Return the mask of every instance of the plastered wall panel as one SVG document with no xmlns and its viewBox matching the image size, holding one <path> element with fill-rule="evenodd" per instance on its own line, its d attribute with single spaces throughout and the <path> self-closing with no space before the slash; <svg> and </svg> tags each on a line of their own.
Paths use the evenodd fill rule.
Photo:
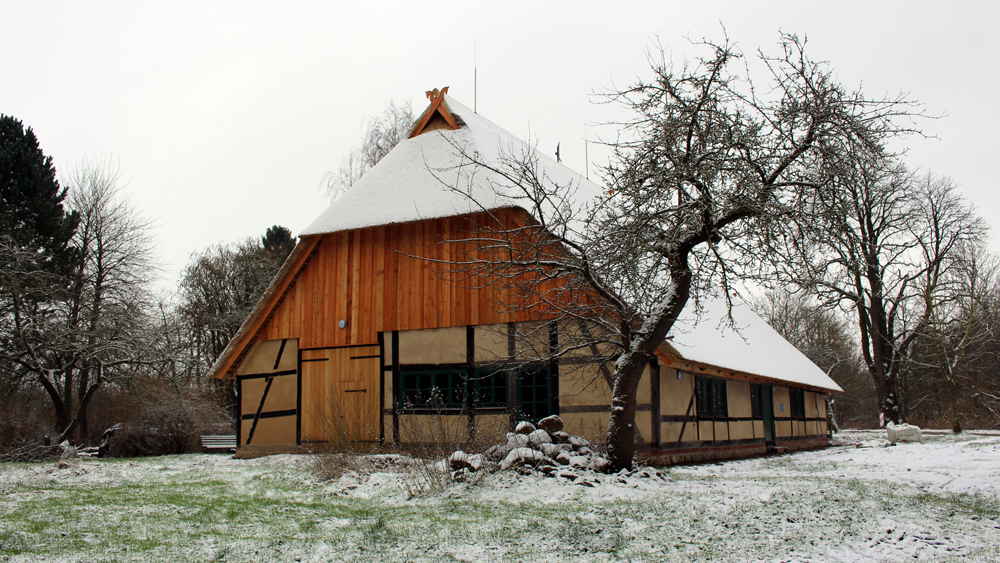
<svg viewBox="0 0 1000 563">
<path fill-rule="evenodd" d="M 685 415 L 694 413 L 694 405 L 690 402 L 693 395 L 693 378 L 690 374 L 682 372 L 679 380 L 677 376 L 677 370 L 670 368 L 661 368 L 660 394 L 661 400 L 661 415 Z M 691 412 L 687 412 L 690 404 Z"/>
<path fill-rule="evenodd" d="M 599 366 L 591 364 L 581 365 L 559 365 L 559 398 L 561 406 L 604 405 L 610 406 L 611 392 L 600 370 Z"/>
<path fill-rule="evenodd" d="M 637 404 L 649 404 L 651 400 L 650 371 L 650 367 L 648 364 L 643 370 L 637 390 L 636 396 Z"/>
<path fill-rule="evenodd" d="M 775 420 L 775 433 L 776 437 L 787 437 L 792 436 L 791 421 L 787 420 Z"/>
<path fill-rule="evenodd" d="M 815 418 L 818 416 L 817 411 L 817 406 L 816 402 L 818 394 L 810 391 L 804 391 L 805 414 L 806 418 Z"/>
<path fill-rule="evenodd" d="M 246 414 L 255 413 L 260 403 L 260 399 L 266 384 L 263 378 L 257 379 L 248 379 L 240 381 L 241 389 L 241 413 Z"/>
<path fill-rule="evenodd" d="M 400 440 L 405 443 L 431 443 L 460 445 L 469 441 L 468 428 L 468 417 L 464 415 L 400 415 Z"/>
<path fill-rule="evenodd" d="M 730 435 L 730 439 L 735 440 L 745 440 L 754 438 L 753 431 L 753 423 L 750 421 L 736 421 L 729 423 Z"/>
<path fill-rule="evenodd" d="M 651 425 L 652 419 L 652 413 L 649 411 L 637 411 L 635 417 L 635 421 L 636 427 L 639 431 L 641 438 L 637 437 L 637 443 L 649 443 L 652 439 L 652 429 Z"/>
<path fill-rule="evenodd" d="M 475 442 L 482 444 L 487 444 L 491 445 L 505 441 L 505 436 L 508 431 L 510 424 L 509 422 L 510 418 L 507 414 L 502 414 L 484 415 L 480 414 L 475 417 L 475 432 L 476 430 Z"/>
<path fill-rule="evenodd" d="M 394 360 L 392 342 L 392 333 L 385 333 L 384 336 L 383 357 L 383 361 L 385 366 L 391 366 L 394 364 Z"/>
<path fill-rule="evenodd" d="M 571 434 L 583 436 L 592 443 L 603 440 L 604 438 L 610 414 L 610 412 L 602 412 L 598 413 L 575 413 L 559 414 L 565 423 L 564 430 Z"/>
<path fill-rule="evenodd" d="M 713 421 L 701 421 L 698 423 L 699 427 L 699 439 L 703 441 L 708 441 L 716 439 L 714 431 L 715 425 Z"/>
<path fill-rule="evenodd" d="M 679 441 L 693 441 L 697 440 L 697 429 L 694 423 L 689 423 L 685 425 L 681 422 L 668 422 L 661 425 L 661 441 L 665 447 L 670 443 L 677 442 L 683 429 L 683 438 Z"/>
<path fill-rule="evenodd" d="M 750 399 L 750 383 L 745 381 L 727 380 L 726 384 L 729 416 L 736 418 L 750 418 L 752 415 L 752 407 Z"/>
<path fill-rule="evenodd" d="M 268 340 L 258 341 L 253 344 L 249 353 L 237 370 L 237 375 L 244 375 L 270 373 L 277 371 L 295 370 L 297 366 L 297 339 L 286 339 L 284 348 L 281 347 L 282 340 Z M 281 351 L 281 357 L 276 367 L 275 362 L 279 351 Z"/>
<path fill-rule="evenodd" d="M 550 323 L 536 322 L 522 322 L 517 324 L 515 350 L 516 357 L 520 360 L 530 361 L 551 357 Z"/>
<path fill-rule="evenodd" d="M 466 339 L 466 327 L 450 327 L 445 328 L 399 331 L 399 363 L 404 364 L 438 364 L 465 363 L 467 359 Z"/>
<path fill-rule="evenodd" d="M 508 356 L 508 325 L 505 323 L 501 324 L 478 326 L 474 328 L 474 361 L 487 363 L 506 360 Z"/>
<path fill-rule="evenodd" d="M 714 432 L 715 440 L 727 440 L 731 439 L 729 435 L 729 422 L 718 422 L 717 420 L 714 424 Z"/>
<path fill-rule="evenodd" d="M 752 424 L 753 424 L 753 437 L 758 438 L 764 438 L 764 424 L 762 420 L 754 420 Z"/>
<path fill-rule="evenodd" d="M 775 385 L 773 392 L 774 417 L 786 417 L 790 416 L 789 390 L 787 387 Z"/>
<path fill-rule="evenodd" d="M 251 445 L 255 446 L 272 445 L 294 445 L 296 437 L 296 417 L 294 415 L 282 417 L 263 419 L 259 420 L 252 439 Z M 253 421 L 245 421 L 244 425 L 248 431 Z"/>
<path fill-rule="evenodd" d="M 264 405 L 264 412 L 283 410 L 296 410 L 298 390 L 296 375 L 291 374 L 283 376 L 277 376 L 272 379 L 272 383 L 267 395 Z"/>
<path fill-rule="evenodd" d="M 394 393 L 392 382 L 392 371 L 386 371 L 383 375 L 384 382 L 383 401 L 383 409 L 390 409 L 393 407 Z"/>
</svg>

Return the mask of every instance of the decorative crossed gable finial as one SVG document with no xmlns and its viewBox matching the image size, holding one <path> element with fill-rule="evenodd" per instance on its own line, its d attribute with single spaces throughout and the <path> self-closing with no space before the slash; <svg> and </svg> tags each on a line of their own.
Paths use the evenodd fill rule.
<svg viewBox="0 0 1000 563">
<path fill-rule="evenodd" d="M 435 115 L 441 116 L 451 129 L 456 130 L 460 128 L 458 121 L 451 113 L 448 107 L 444 102 L 444 98 L 450 88 L 447 86 L 439 90 L 436 88 L 430 91 L 426 91 L 426 96 L 430 100 L 431 104 L 418 120 L 411 132 L 410 138 L 414 137 L 422 133 Z"/>
<path fill-rule="evenodd" d="M 442 97 L 443 95 L 448 93 L 449 87 L 447 86 L 440 90 L 436 88 L 431 91 L 427 91 L 426 94 L 427 98 L 433 102 L 437 99 Z"/>
</svg>

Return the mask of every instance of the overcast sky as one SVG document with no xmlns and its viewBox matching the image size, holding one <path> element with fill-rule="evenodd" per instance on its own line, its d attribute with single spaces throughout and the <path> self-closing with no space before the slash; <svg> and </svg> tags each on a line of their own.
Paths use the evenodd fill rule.
<svg viewBox="0 0 1000 563">
<path fill-rule="evenodd" d="M 722 38 L 722 26 L 747 55 L 759 47 L 774 54 L 779 30 L 808 36 L 810 57 L 831 62 L 841 82 L 877 97 L 905 91 L 940 118 L 917 123 L 931 139 L 909 138 L 908 164 L 953 178 L 992 225 L 1000 214 L 995 165 L 1000 152 L 1000 72 L 991 48 L 1000 23 L 1000 4 L 993 2 L 543 2 L 161 2 L 57 2 L 0 0 L 0 110 L 32 127 L 63 178 L 86 158 L 114 156 L 133 203 L 155 220 L 156 246 L 164 268 L 161 286 L 172 289 L 191 254 L 215 243 L 262 235 L 270 225 L 283 224 L 297 234 L 329 204 L 319 187 L 323 178 L 359 140 L 365 118 L 381 111 L 389 101 L 411 101 L 417 114 L 426 106 L 425 90 L 449 85 L 451 95 L 497 124 L 553 153 L 558 142 L 565 164 L 584 172 L 584 124 L 605 122 L 617 115 L 612 107 L 596 104 L 591 92 L 649 75 L 646 54 L 656 39 L 676 58 L 698 54 L 685 38 Z M 604 155 L 591 148 L 591 174 Z M 590 138 L 614 132 L 589 126 Z M 478 67 L 478 93 L 474 101 L 474 66 Z"/>
</svg>

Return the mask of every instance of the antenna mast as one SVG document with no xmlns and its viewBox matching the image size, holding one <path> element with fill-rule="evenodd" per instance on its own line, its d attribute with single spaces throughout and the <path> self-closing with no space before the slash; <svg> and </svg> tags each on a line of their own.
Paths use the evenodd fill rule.
<svg viewBox="0 0 1000 563">
<path fill-rule="evenodd" d="M 589 145 L 587 133 L 587 124 L 585 121 L 584 125 L 585 129 L 585 171 L 586 177 L 589 181 Z"/>
<path fill-rule="evenodd" d="M 474 41 L 474 113 L 478 114 L 477 107 L 477 45 Z"/>
</svg>

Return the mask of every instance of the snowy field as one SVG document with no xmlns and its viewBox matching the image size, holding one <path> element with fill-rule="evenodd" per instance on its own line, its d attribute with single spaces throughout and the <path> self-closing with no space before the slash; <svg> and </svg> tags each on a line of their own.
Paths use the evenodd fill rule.
<svg viewBox="0 0 1000 563">
<path fill-rule="evenodd" d="M 510 473 L 487 475 L 461 483 L 444 482 L 425 470 L 400 469 L 398 457 L 384 456 L 374 459 L 383 469 L 361 474 L 351 472 L 324 484 L 311 475 L 309 456 L 278 456 L 246 461 L 219 455 L 192 455 L 126 460 L 76 460 L 61 469 L 56 463 L 0 465 L 0 561 L 678 561 L 789 562 L 1000 561 L 1000 433 L 932 434 L 924 444 L 902 444 L 890 447 L 854 447 L 877 436 L 873 431 L 838 434 L 835 446 L 825 450 L 722 463 L 640 471 L 630 475 L 582 475 L 576 481 Z"/>
</svg>

